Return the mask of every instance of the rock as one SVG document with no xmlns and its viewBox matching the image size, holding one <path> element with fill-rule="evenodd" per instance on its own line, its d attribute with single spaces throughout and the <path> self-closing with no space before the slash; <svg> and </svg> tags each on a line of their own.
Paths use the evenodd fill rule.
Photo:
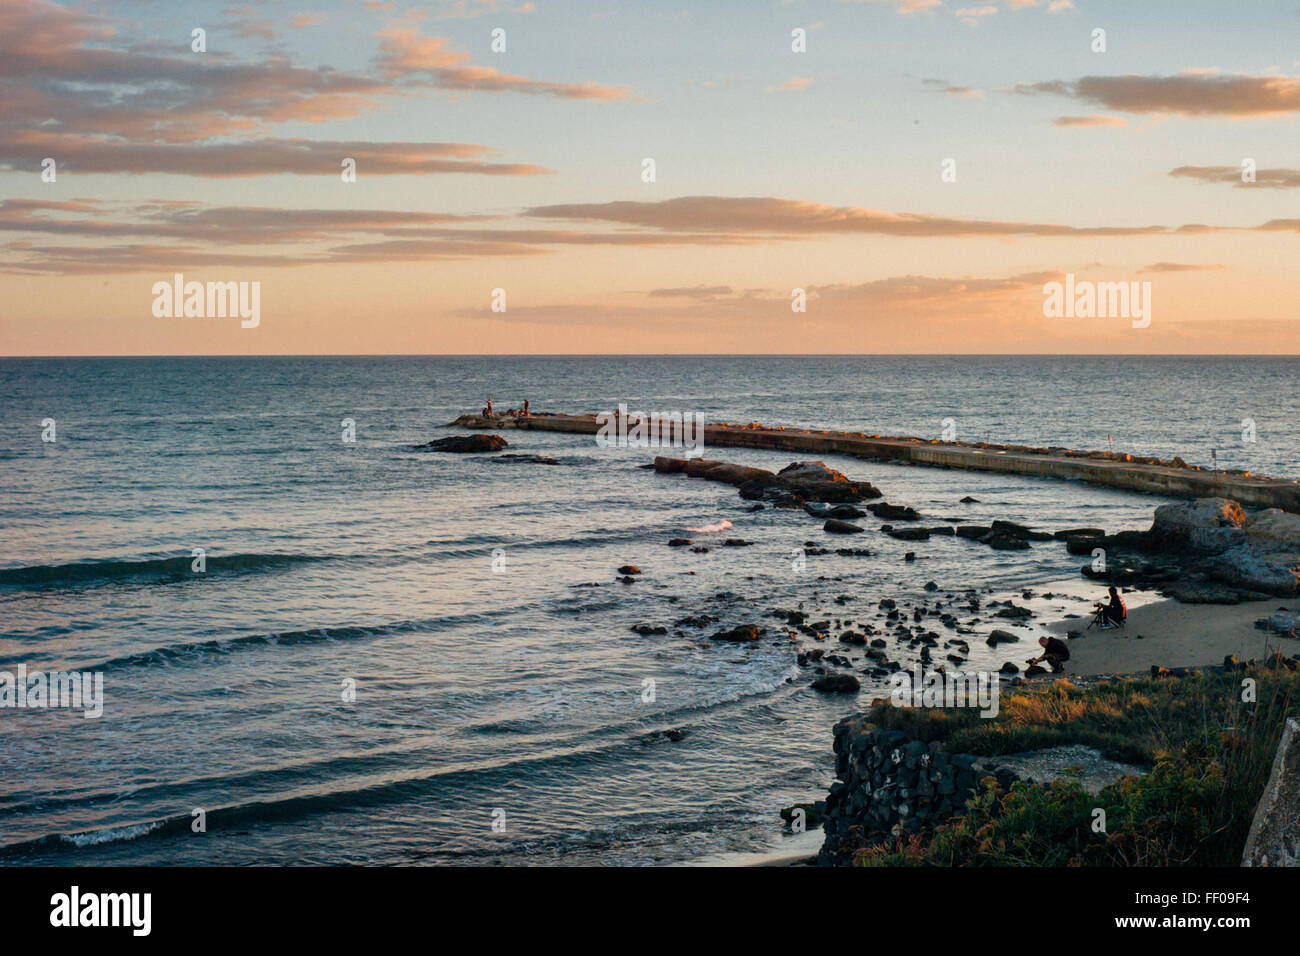
<svg viewBox="0 0 1300 956">
<path fill-rule="evenodd" d="M 510 453 L 494 456 L 491 460 L 496 462 L 511 461 L 534 463 L 546 465 L 560 465 L 559 461 L 551 457 L 532 454 L 518 454 Z"/>
<path fill-rule="evenodd" d="M 991 528 L 987 526 L 960 525 L 955 528 L 956 535 L 964 538 L 975 539 L 982 539 L 991 533 Z"/>
<path fill-rule="evenodd" d="M 734 643 L 747 643 L 757 641 L 764 632 L 764 629 L 753 625 L 741 625 L 729 630 L 720 631 L 712 635 L 710 640 Z"/>
<path fill-rule="evenodd" d="M 1026 608 L 1009 604 L 1007 607 L 999 609 L 994 616 L 1011 619 L 1026 619 L 1033 616 L 1033 612 Z"/>
<path fill-rule="evenodd" d="M 666 628 L 662 626 L 653 626 L 645 624 L 632 625 L 631 630 L 638 634 L 643 636 L 656 635 L 666 635 L 668 632 Z"/>
<path fill-rule="evenodd" d="M 1053 533 L 1052 538 L 1059 540 L 1066 540 L 1083 538 L 1088 539 L 1105 537 L 1105 533 L 1103 529 L 1095 528 L 1075 528 L 1057 531 Z"/>
<path fill-rule="evenodd" d="M 812 683 L 813 690 L 829 693 L 855 693 L 860 690 L 861 685 L 858 679 L 848 674 L 835 674 L 823 676 Z"/>
<path fill-rule="evenodd" d="M 996 550 L 1027 550 L 1030 546 L 1028 540 L 1010 536 L 990 533 L 983 541 Z"/>
<path fill-rule="evenodd" d="M 767 470 L 700 458 L 676 459 L 659 456 L 654 459 L 653 466 L 656 473 L 683 473 L 687 475 L 739 486 L 756 479 L 774 479 L 773 473 Z"/>
<path fill-rule="evenodd" d="M 927 528 L 906 528 L 902 529 L 890 528 L 885 533 L 894 538 L 899 540 L 912 541 L 920 541 L 929 540 L 931 532 Z"/>
<path fill-rule="evenodd" d="M 1048 673 L 1047 669 L 1037 664 L 1028 665 L 1024 672 L 1025 677 L 1030 677 L 1042 675 Z"/>
<path fill-rule="evenodd" d="M 1173 581 L 1161 587 L 1161 592 L 1182 603 L 1197 604 L 1213 604 L 1234 605 L 1240 603 L 1242 599 L 1241 592 L 1231 586 L 1202 581 Z"/>
<path fill-rule="evenodd" d="M 826 801 L 816 801 L 811 803 L 799 803 L 780 810 L 780 818 L 788 824 L 792 824 L 796 816 L 796 811 L 803 811 L 803 820 L 805 827 L 810 828 L 820 826 L 826 810 Z"/>
<path fill-rule="evenodd" d="M 1286 721 L 1276 753 L 1268 781 L 1257 805 L 1243 853 L 1242 866 L 1300 867 L 1300 721 L 1293 717 Z"/>
<path fill-rule="evenodd" d="M 639 575 L 642 573 L 639 567 L 632 565 L 624 565 L 619 568 L 617 573 L 621 575 Z"/>
<path fill-rule="evenodd" d="M 1019 673 L 1019 669 L 1017 665 L 1010 661 L 1003 663 L 999 670 L 999 673 L 1004 674 L 1015 674 Z"/>
<path fill-rule="evenodd" d="M 823 530 L 830 533 L 843 534 L 860 533 L 865 530 L 859 526 L 855 525 L 848 522 L 834 519 L 830 519 L 824 523 Z"/>
<path fill-rule="evenodd" d="M 683 538 L 674 538 L 667 543 L 671 547 L 679 547 L 690 546 L 692 543 L 691 539 Z"/>
<path fill-rule="evenodd" d="M 434 451 L 456 453 L 479 453 L 496 452 L 508 446 L 507 440 L 498 435 L 475 434 L 466 436 L 449 436 L 444 438 L 433 440 L 419 447 Z"/>
<path fill-rule="evenodd" d="M 743 547 L 752 545 L 754 543 L 747 540 L 735 538 L 729 538 L 722 543 L 726 547 Z"/>
<path fill-rule="evenodd" d="M 905 562 L 912 562 L 916 560 L 916 555 L 914 551 L 909 551 L 905 553 L 904 558 Z"/>
<path fill-rule="evenodd" d="M 687 731 L 679 728 L 674 728 L 663 731 L 663 736 L 670 741 L 675 743 L 682 741 L 687 734 Z"/>
<path fill-rule="evenodd" d="M 927 582 L 924 586 L 924 590 L 928 592 L 933 592 L 938 590 L 938 584 L 932 580 Z"/>
<path fill-rule="evenodd" d="M 868 510 L 876 517 L 883 520 L 919 520 L 921 515 L 910 507 L 892 505 L 888 503 L 874 503 L 866 506 Z"/>
<path fill-rule="evenodd" d="M 1020 637 L 1012 633 L 1002 629 L 994 629 L 989 635 L 986 642 L 989 646 L 996 646 L 1001 643 L 1020 642 Z"/>
<path fill-rule="evenodd" d="M 1300 552 L 1281 550 L 1269 550 L 1252 540 L 1246 544 L 1230 548 L 1207 561 L 1212 574 L 1222 580 L 1249 590 L 1282 597 L 1289 597 L 1300 594 Z"/>
<path fill-rule="evenodd" d="M 1217 497 L 1163 505 L 1156 508 L 1152 527 L 1147 534 L 1165 548 L 1187 547 L 1199 552 L 1214 554 L 1221 553 L 1236 545 L 1244 543 L 1246 536 L 1243 526 L 1246 522 L 1245 510 L 1237 502 Z"/>
<path fill-rule="evenodd" d="M 974 503 L 978 503 L 980 500 L 968 495 L 961 498 L 960 502 L 965 504 Z"/>
<path fill-rule="evenodd" d="M 1002 520 L 994 520 L 991 527 L 992 533 L 1028 540 L 1032 530 L 1027 527 L 1013 522 Z"/>
</svg>

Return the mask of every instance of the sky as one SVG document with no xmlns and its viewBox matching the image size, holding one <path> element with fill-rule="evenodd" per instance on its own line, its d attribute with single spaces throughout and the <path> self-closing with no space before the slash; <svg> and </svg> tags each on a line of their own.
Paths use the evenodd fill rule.
<svg viewBox="0 0 1300 956">
<path fill-rule="evenodd" d="M 609 0 L 304 0 L 240 5 L 149 0 L 0 0 L 0 355 L 954 353 L 1300 354 L 1300 211 L 1300 0 L 1113 2 L 1109 0 L 778 0 L 620 3 Z M 1149 283 L 1150 318 L 1044 315 L 1045 286 L 1071 275 L 1074 283 Z M 259 284 L 257 326 L 230 317 L 158 314 L 155 285 L 183 282 Z"/>
</svg>

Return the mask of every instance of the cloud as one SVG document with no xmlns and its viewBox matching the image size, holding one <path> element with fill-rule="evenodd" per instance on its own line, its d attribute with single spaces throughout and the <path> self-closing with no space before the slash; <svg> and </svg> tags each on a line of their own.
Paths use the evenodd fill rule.
<svg viewBox="0 0 1300 956">
<path fill-rule="evenodd" d="M 506 91 L 534 95 L 550 95 L 562 98 L 605 101 L 630 99 L 632 95 L 630 88 L 607 86 L 591 82 L 569 83 L 536 81 L 523 76 L 503 73 L 494 68 L 469 65 L 469 53 L 451 49 L 449 38 L 423 35 L 414 27 L 389 27 L 375 34 L 381 41 L 376 63 L 380 74 L 390 81 L 431 83 L 441 89 L 498 93 Z"/>
<path fill-rule="evenodd" d="M 767 88 L 767 92 L 788 91 L 797 91 L 805 89 L 813 82 L 810 78 L 800 77 L 791 77 L 778 86 Z"/>
<path fill-rule="evenodd" d="M 981 18 L 994 15 L 999 11 L 995 5 L 989 4 L 976 7 L 969 7 L 957 9 L 954 14 L 972 26 L 977 26 Z"/>
<path fill-rule="evenodd" d="M 870 234 L 903 237 L 1054 236 L 1118 236 L 1166 234 L 1169 230 L 1163 226 L 1123 226 L 1079 227 L 1048 223 L 1030 223 L 961 219 L 921 214 L 897 213 L 859 207 L 838 207 L 812 202 L 769 197 L 690 196 L 656 202 L 619 201 L 597 204 L 565 204 L 529 208 L 524 215 L 539 218 L 606 222 L 664 230 L 771 233 L 788 235 L 807 234 Z"/>
<path fill-rule="evenodd" d="M 710 286 L 701 285 L 692 287 L 662 288 L 652 290 L 646 294 L 652 297 L 679 297 L 697 299 L 711 299 L 721 296 L 730 295 L 734 292 L 731 287 L 726 285 Z"/>
<path fill-rule="evenodd" d="M 942 6 L 942 0 L 839 0 L 839 2 L 849 4 L 886 3 L 893 5 L 898 12 L 904 14 L 932 9 Z"/>
<path fill-rule="evenodd" d="M 307 12 L 296 15 L 292 18 L 289 25 L 294 28 L 299 29 L 322 24 L 328 20 L 328 14 L 321 12 Z"/>
<path fill-rule="evenodd" d="M 1283 168 L 1263 169 L 1256 170 L 1254 183 L 1242 180 L 1242 168 L 1238 166 L 1180 166 L 1168 172 L 1171 177 L 1188 178 L 1204 183 L 1219 183 L 1248 188 L 1300 188 L 1300 170 Z"/>
<path fill-rule="evenodd" d="M 355 159 L 358 176 L 387 175 L 472 174 L 498 176 L 529 176 L 550 174 L 552 170 L 534 165 L 486 161 L 496 151 L 480 144 L 341 141 L 267 138 L 234 143 L 133 143 L 107 137 L 27 130 L 0 141 L 0 165 L 13 169 L 37 169 L 43 156 L 56 157 L 60 168 L 80 173 L 165 173 L 214 178 L 233 178 L 290 173 L 300 175 L 340 175 L 344 158 Z"/>
<path fill-rule="evenodd" d="M 216 48 L 197 55 L 185 43 L 127 42 L 118 33 L 119 23 L 82 7 L 68 8 L 43 0 L 4 0 L 0 10 L 0 163 L 23 168 L 47 155 L 82 172 L 166 172 L 207 176 L 229 176 L 338 171 L 340 143 L 264 138 L 284 123 L 321 123 L 354 117 L 380 108 L 384 99 L 435 89 L 465 92 L 516 92 L 600 100 L 626 98 L 627 91 L 592 83 L 545 83 L 472 65 L 467 54 L 451 50 L 445 37 L 420 38 L 414 31 L 391 30 L 377 51 L 383 75 L 363 75 L 330 68 L 299 66 L 279 54 L 248 63 Z M 472 172 L 490 175 L 535 175 L 549 170 L 523 164 L 501 164 L 454 154 L 462 148 L 484 154 L 486 148 L 465 144 L 360 144 L 354 146 L 368 155 L 372 172 Z M 226 11 L 246 33 L 252 7 L 231 7 Z"/>
<path fill-rule="evenodd" d="M 493 217 L 404 210 L 296 209 L 204 205 L 198 202 L 153 200 L 138 202 L 87 200 L 53 201 L 0 199 L 0 232 L 26 236 L 56 236 L 100 244 L 38 246 L 27 239 L 16 239 L 4 247 L 9 254 L 0 271 L 24 274 L 89 274 L 105 272 L 137 272 L 205 265 L 252 263 L 264 267 L 465 259 L 482 257 L 546 255 L 563 246 L 640 247 L 702 245 L 712 247 L 746 245 L 773 238 L 714 233 L 594 232 L 576 230 L 486 228 L 479 224 Z M 228 251 L 237 246 L 295 247 L 270 254 Z"/>
<path fill-rule="evenodd" d="M 1090 76 L 1071 82 L 1058 80 L 1016 85 L 1015 90 L 1025 95 L 1043 94 L 1067 96 L 1101 105 L 1108 109 L 1135 114 L 1164 114 L 1188 117 L 1225 116 L 1238 118 L 1280 115 L 1300 111 L 1300 79 L 1279 75 L 1258 76 L 1244 74 L 1222 75 L 1204 72 L 1186 72 L 1175 76 L 1153 76 L 1129 75 L 1106 77 Z"/>
<path fill-rule="evenodd" d="M 1158 262 L 1141 268 L 1138 273 L 1168 273 L 1223 270 L 1225 266 L 1221 264 L 1196 264 L 1165 262 Z"/>
<path fill-rule="evenodd" d="M 1086 116 L 1065 116 L 1059 117 L 1054 121 L 1053 125 L 1065 127 L 1116 127 L 1127 126 L 1129 122 L 1121 117 L 1116 117 L 1103 114 L 1093 114 Z"/>
</svg>

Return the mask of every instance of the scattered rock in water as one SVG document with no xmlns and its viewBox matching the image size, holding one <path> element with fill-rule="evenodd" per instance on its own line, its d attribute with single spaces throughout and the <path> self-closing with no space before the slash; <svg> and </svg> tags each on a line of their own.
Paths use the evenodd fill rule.
<svg viewBox="0 0 1300 956">
<path fill-rule="evenodd" d="M 821 692 L 832 693 L 857 693 L 860 689 L 861 685 L 857 678 L 848 674 L 831 674 L 818 678 L 812 685 L 813 689 Z"/>
<path fill-rule="evenodd" d="M 931 534 L 930 530 L 925 528 L 890 528 L 884 532 L 889 536 L 899 540 L 910 541 L 921 541 L 928 540 Z"/>
<path fill-rule="evenodd" d="M 821 825 L 826 809 L 826 801 L 817 801 L 810 803 L 799 803 L 787 808 L 780 809 L 780 818 L 789 825 L 793 825 L 798 811 L 802 811 L 803 823 L 806 828 L 813 828 Z"/>
<path fill-rule="evenodd" d="M 989 646 L 996 646 L 1001 643 L 1020 642 L 1020 637 L 1008 631 L 1001 629 L 994 629 L 989 635 L 986 642 Z"/>
<path fill-rule="evenodd" d="M 1028 540 L 1004 535 L 994 534 L 992 533 L 982 540 L 995 550 L 1028 550 L 1030 547 Z"/>
<path fill-rule="evenodd" d="M 674 538 L 667 543 L 671 547 L 681 547 L 690 546 L 692 543 L 691 539 L 683 538 Z"/>
<path fill-rule="evenodd" d="M 742 539 L 734 538 L 729 538 L 722 543 L 726 547 L 743 547 L 752 545 L 754 542 Z"/>
<path fill-rule="evenodd" d="M 912 562 L 916 560 L 916 556 L 915 552 L 909 551 L 904 554 L 904 562 Z"/>
<path fill-rule="evenodd" d="M 1026 619 L 1033 616 L 1033 612 L 1027 608 L 1017 606 L 1009 602 L 1007 606 L 998 610 L 994 616 L 1011 619 Z"/>
<path fill-rule="evenodd" d="M 691 549 L 693 553 L 709 553 L 710 549 L 708 546 L 693 546 Z"/>
<path fill-rule="evenodd" d="M 886 502 L 867 504 L 866 509 L 876 517 L 883 520 L 919 520 L 921 515 L 911 507 L 893 505 Z"/>
<path fill-rule="evenodd" d="M 967 495 L 960 499 L 960 503 L 968 504 L 971 503 L 978 503 L 980 500 L 971 496 Z"/>
<path fill-rule="evenodd" d="M 734 643 L 748 643 L 757 641 L 764 632 L 764 629 L 753 625 L 741 625 L 731 629 L 722 631 L 712 634 L 710 640 Z"/>
<path fill-rule="evenodd" d="M 466 436 L 449 436 L 444 438 L 432 440 L 423 445 L 417 447 L 433 451 L 456 453 L 476 453 L 495 452 L 508 447 L 507 441 L 499 435 L 474 434 Z"/>
<path fill-rule="evenodd" d="M 1032 677 L 1047 674 L 1048 670 L 1040 665 L 1035 664 L 1027 666 L 1023 674 L 1027 677 Z"/>
<path fill-rule="evenodd" d="M 850 523 L 846 521 L 835 519 L 828 519 L 823 526 L 823 530 L 829 533 L 844 534 L 860 533 L 865 530 L 861 527 Z"/>
<path fill-rule="evenodd" d="M 933 592 L 938 590 L 938 584 L 932 580 L 927 582 L 924 586 L 924 590 L 928 592 Z"/>
<path fill-rule="evenodd" d="M 991 528 L 987 526 L 967 525 L 959 525 L 955 530 L 956 535 L 965 538 L 979 540 L 990 534 Z"/>
<path fill-rule="evenodd" d="M 1075 528 L 1071 529 L 1060 530 L 1053 533 L 1052 538 L 1059 540 L 1082 539 L 1092 539 L 1105 537 L 1105 533 L 1103 529 L 1095 528 Z"/>
<path fill-rule="evenodd" d="M 656 635 L 666 635 L 668 632 L 666 627 L 660 626 L 654 626 L 645 624 L 632 625 L 631 630 L 639 635 L 645 636 Z"/>
<path fill-rule="evenodd" d="M 547 456 L 532 454 L 525 454 L 510 453 L 495 456 L 490 460 L 495 461 L 511 461 L 533 463 L 547 465 L 560 465 L 559 461 L 554 458 Z"/>
<path fill-rule="evenodd" d="M 640 575 L 642 572 L 639 567 L 632 565 L 624 565 L 619 568 L 617 573 L 621 575 Z"/>
<path fill-rule="evenodd" d="M 999 673 L 1004 674 L 1015 674 L 1019 673 L 1019 667 L 1012 662 L 1007 661 L 999 668 Z"/>
</svg>

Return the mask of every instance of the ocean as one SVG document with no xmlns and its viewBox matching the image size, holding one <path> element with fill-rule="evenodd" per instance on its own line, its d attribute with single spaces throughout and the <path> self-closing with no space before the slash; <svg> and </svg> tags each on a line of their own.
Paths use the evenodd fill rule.
<svg viewBox="0 0 1300 956">
<path fill-rule="evenodd" d="M 73 710 L 0 708 L 0 864 L 661 864 L 770 852 L 784 841 L 779 808 L 823 797 L 833 777 L 831 726 L 880 690 L 866 678 L 860 696 L 818 694 L 768 610 L 803 607 L 813 619 L 873 621 L 880 598 L 914 601 L 973 589 L 989 597 L 1080 588 L 1079 564 L 1057 541 L 1004 553 L 948 537 L 907 544 L 870 530 L 844 542 L 802 512 L 748 509 L 733 487 L 645 470 L 656 450 L 599 448 L 590 436 L 506 430 L 510 453 L 551 457 L 556 463 L 420 451 L 461 413 L 530 403 L 533 411 L 671 410 L 721 420 L 938 438 L 948 418 L 958 439 L 1129 451 L 1289 478 L 1300 472 L 1300 360 L 1291 358 L 955 357 L 321 357 L 314 358 L 0 359 L 0 671 L 86 670 L 104 674 L 104 715 L 92 720 Z M 1065 527 L 1146 528 L 1161 498 L 1058 481 L 826 458 L 827 465 L 876 484 L 889 502 L 978 523 L 1001 517 L 1050 531 Z M 704 456 L 778 470 L 791 453 L 705 447 Z M 743 622 L 770 628 L 752 647 L 716 643 L 707 634 Z M 870 548 L 871 556 L 808 555 L 801 571 L 792 556 L 807 543 Z M 673 626 L 692 614 L 715 619 L 704 630 Z M 615 579 L 625 563 L 643 570 L 633 585 Z M 997 663 L 974 637 L 971 662 Z M 635 624 L 664 625 L 668 634 L 635 634 Z M 710 551 L 667 547 L 679 535 Z"/>
</svg>

